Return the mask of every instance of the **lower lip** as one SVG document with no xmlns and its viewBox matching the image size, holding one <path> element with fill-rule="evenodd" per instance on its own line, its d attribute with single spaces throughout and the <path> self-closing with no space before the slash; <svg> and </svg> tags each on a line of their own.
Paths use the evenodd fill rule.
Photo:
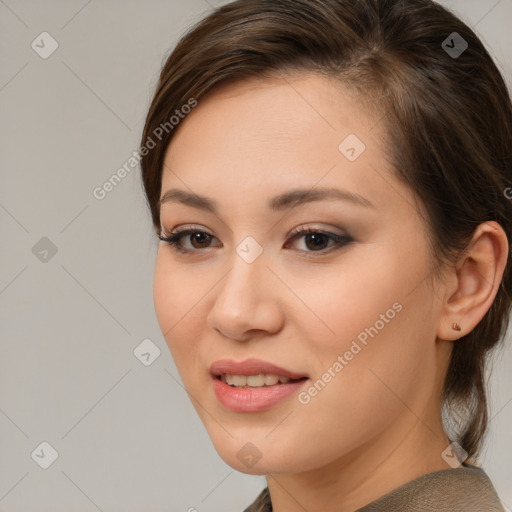
<svg viewBox="0 0 512 512">
<path fill-rule="evenodd" d="M 259 412 L 269 409 L 282 400 L 297 392 L 305 383 L 307 379 L 302 380 L 292 383 L 280 384 L 258 388 L 239 388 L 230 386 L 217 377 L 213 377 L 213 386 L 215 394 L 222 405 L 228 409 L 235 412 Z"/>
</svg>

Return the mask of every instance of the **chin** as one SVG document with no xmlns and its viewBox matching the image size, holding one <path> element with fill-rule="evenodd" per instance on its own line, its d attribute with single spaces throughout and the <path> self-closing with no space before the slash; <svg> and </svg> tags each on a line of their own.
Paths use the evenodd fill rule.
<svg viewBox="0 0 512 512">
<path fill-rule="evenodd" d="M 237 471 L 247 474 L 252 475 L 283 474 L 304 471 L 306 462 L 295 460 L 292 453 L 288 453 L 284 450 L 276 451 L 276 446 L 272 443 L 267 443 L 263 446 L 264 442 L 250 441 L 243 443 L 235 439 L 230 439 L 230 443 L 224 440 L 220 443 L 214 443 L 214 447 L 218 454 L 224 462 Z"/>
</svg>

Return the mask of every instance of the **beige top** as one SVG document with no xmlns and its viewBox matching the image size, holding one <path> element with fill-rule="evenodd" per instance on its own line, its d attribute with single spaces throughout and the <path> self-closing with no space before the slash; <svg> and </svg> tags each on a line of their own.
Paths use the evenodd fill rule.
<svg viewBox="0 0 512 512">
<path fill-rule="evenodd" d="M 399 512 L 504 512 L 504 509 L 490 480 L 486 474 L 481 468 L 464 463 L 460 468 L 442 470 L 423 475 L 391 491 L 382 497 L 354 512 L 384 512 L 388 511 Z M 256 499 L 244 512 L 272 512 L 272 508 L 268 488 L 265 488 Z"/>
</svg>

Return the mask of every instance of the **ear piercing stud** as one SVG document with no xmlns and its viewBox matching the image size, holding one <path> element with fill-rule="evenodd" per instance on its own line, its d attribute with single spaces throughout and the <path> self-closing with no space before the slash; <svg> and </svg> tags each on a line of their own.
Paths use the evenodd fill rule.
<svg viewBox="0 0 512 512">
<path fill-rule="evenodd" d="M 453 330 L 457 331 L 461 331 L 461 326 L 457 323 L 453 323 L 452 328 Z"/>
</svg>

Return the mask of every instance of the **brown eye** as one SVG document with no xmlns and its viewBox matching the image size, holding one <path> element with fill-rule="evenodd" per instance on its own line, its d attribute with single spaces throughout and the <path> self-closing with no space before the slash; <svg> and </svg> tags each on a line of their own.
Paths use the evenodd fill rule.
<svg viewBox="0 0 512 512">
<path fill-rule="evenodd" d="M 311 250 L 320 250 L 324 249 L 328 246 L 330 239 L 328 236 L 322 233 L 315 233 L 309 234 L 304 236 L 306 247 Z"/>
<path fill-rule="evenodd" d="M 331 249 L 340 248 L 347 245 L 354 240 L 348 235 L 342 235 L 334 233 L 320 231 L 316 229 L 304 228 L 300 228 L 291 236 L 291 244 L 295 246 L 294 248 L 304 252 L 326 252 Z"/>
<path fill-rule="evenodd" d="M 199 249 L 208 247 L 209 243 L 211 243 L 211 241 L 212 237 L 206 233 L 201 232 L 197 232 L 189 236 L 189 239 L 193 247 Z"/>
<path fill-rule="evenodd" d="M 178 251 L 185 252 L 193 252 L 197 250 L 213 247 L 211 244 L 216 238 L 208 233 L 191 229 L 175 232 L 167 236 L 163 235 L 159 235 L 159 239 Z"/>
</svg>

